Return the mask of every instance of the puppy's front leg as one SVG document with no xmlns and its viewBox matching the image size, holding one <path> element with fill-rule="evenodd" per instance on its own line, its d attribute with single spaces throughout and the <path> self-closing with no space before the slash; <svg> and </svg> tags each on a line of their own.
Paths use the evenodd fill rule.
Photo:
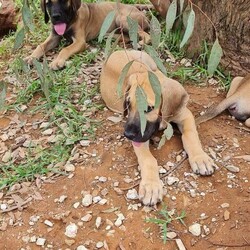
<svg viewBox="0 0 250 250">
<path fill-rule="evenodd" d="M 82 37 L 81 39 L 77 39 L 73 38 L 73 43 L 66 47 L 61 50 L 56 59 L 53 60 L 50 65 L 50 68 L 54 70 L 57 70 L 64 67 L 65 65 L 66 60 L 72 56 L 72 55 L 82 51 L 86 48 L 86 43 L 84 38 Z"/>
<path fill-rule="evenodd" d="M 182 139 L 184 148 L 187 153 L 189 157 L 189 162 L 193 171 L 198 174 L 205 175 L 211 175 L 214 171 L 215 164 L 214 163 L 212 159 L 203 151 L 196 128 L 195 121 L 193 115 L 187 107 L 181 114 L 178 118 L 178 119 L 177 123 L 179 128 L 182 133 Z"/>
<path fill-rule="evenodd" d="M 59 43 L 61 38 L 59 38 L 61 37 L 54 34 L 52 32 L 49 37 L 41 44 L 37 46 L 37 47 L 30 56 L 29 56 L 24 59 L 28 64 L 32 64 L 32 60 L 34 59 L 38 59 L 44 55 L 50 50 L 54 49 Z"/>
<path fill-rule="evenodd" d="M 133 145 L 134 150 L 138 160 L 139 166 L 141 170 L 141 180 L 139 188 L 139 196 L 144 205 L 154 205 L 162 200 L 163 192 L 163 185 L 159 177 L 159 168 L 156 160 L 151 153 L 149 149 L 149 142 L 147 141 L 148 142 L 137 144 L 139 143 L 132 143 Z"/>
</svg>

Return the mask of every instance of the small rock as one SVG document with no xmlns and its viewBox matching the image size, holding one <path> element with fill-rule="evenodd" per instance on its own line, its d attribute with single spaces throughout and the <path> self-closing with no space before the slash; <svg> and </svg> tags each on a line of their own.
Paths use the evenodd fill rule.
<svg viewBox="0 0 250 250">
<path fill-rule="evenodd" d="M 6 210 L 8 206 L 6 205 L 8 204 L 0 204 L 0 209 L 4 211 L 5 210 Z"/>
<path fill-rule="evenodd" d="M 90 206 L 92 203 L 92 195 L 90 194 L 86 194 L 82 200 L 82 205 L 86 207 Z"/>
<path fill-rule="evenodd" d="M 81 218 L 81 219 L 83 222 L 87 222 L 91 220 L 93 216 L 90 214 L 86 214 L 86 215 Z"/>
<path fill-rule="evenodd" d="M 139 197 L 136 189 L 132 189 L 128 190 L 128 191 L 126 195 L 127 199 L 134 200 L 138 199 Z"/>
<path fill-rule="evenodd" d="M 90 145 L 90 141 L 88 140 L 81 140 L 80 143 L 80 145 L 84 147 L 88 147 Z"/>
<path fill-rule="evenodd" d="M 96 243 L 96 248 L 100 249 L 100 247 L 101 249 L 104 245 L 102 241 L 100 241 Z"/>
<path fill-rule="evenodd" d="M 194 224 L 190 226 L 189 227 L 189 232 L 193 234 L 195 236 L 199 236 L 201 233 L 201 225 L 197 223 Z"/>
<path fill-rule="evenodd" d="M 93 197 L 93 203 L 99 203 L 97 202 L 101 201 L 102 198 L 100 196 L 97 196 Z"/>
<path fill-rule="evenodd" d="M 233 165 L 228 165 L 224 167 L 229 171 L 235 173 L 237 173 L 241 170 L 239 168 Z"/>
<path fill-rule="evenodd" d="M 190 190 L 190 194 L 192 198 L 196 197 L 196 193 L 195 189 L 190 189 L 189 192 Z"/>
<path fill-rule="evenodd" d="M 3 155 L 2 160 L 2 162 L 7 163 L 11 158 L 11 153 L 12 152 L 8 151 Z"/>
<path fill-rule="evenodd" d="M 51 135 L 53 133 L 53 129 L 48 129 L 44 131 L 41 133 L 44 135 Z"/>
<path fill-rule="evenodd" d="M 95 225 L 97 229 L 101 226 L 102 220 L 102 218 L 101 217 L 97 217 L 96 220 Z"/>
<path fill-rule="evenodd" d="M 172 239 L 173 239 L 178 235 L 174 232 L 167 232 L 167 238 Z"/>
<path fill-rule="evenodd" d="M 88 250 L 85 246 L 81 245 L 80 245 L 75 249 L 78 250 Z"/>
<path fill-rule="evenodd" d="M 176 158 L 176 162 L 180 162 L 182 158 L 181 155 L 177 155 Z"/>
<path fill-rule="evenodd" d="M 36 242 L 36 245 L 40 246 L 44 246 L 46 241 L 46 239 L 42 238 L 38 238 Z"/>
<path fill-rule="evenodd" d="M 46 221 L 45 219 L 44 224 L 50 227 L 53 227 L 53 223 L 51 221 L 47 220 Z"/>
<path fill-rule="evenodd" d="M 76 209 L 79 207 L 80 203 L 81 202 L 77 202 L 73 204 L 73 207 Z"/>
<path fill-rule="evenodd" d="M 65 239 L 65 243 L 69 246 L 72 246 L 75 242 L 75 240 L 71 239 Z"/>
<path fill-rule="evenodd" d="M 159 173 L 161 174 L 165 174 L 167 172 L 165 168 L 161 167 L 159 169 Z"/>
<path fill-rule="evenodd" d="M 224 218 L 225 221 L 229 220 L 230 216 L 230 212 L 227 210 L 225 210 L 224 215 L 223 214 Z"/>
<path fill-rule="evenodd" d="M 107 199 L 101 199 L 98 204 L 103 205 L 107 203 Z"/>
<path fill-rule="evenodd" d="M 228 208 L 229 206 L 229 204 L 228 203 L 224 203 L 220 205 L 222 209 L 223 208 Z"/>
<path fill-rule="evenodd" d="M 67 163 L 64 167 L 65 171 L 67 172 L 71 172 L 75 171 L 75 166 L 73 164 Z"/>
<path fill-rule="evenodd" d="M 123 118 L 121 117 L 111 116 L 106 119 L 113 122 L 113 123 L 117 123 L 121 122 Z"/>
<path fill-rule="evenodd" d="M 117 215 L 118 217 L 114 224 L 116 225 L 114 226 L 120 227 L 121 226 L 123 221 L 125 218 L 123 214 L 121 213 L 120 213 Z"/>
<path fill-rule="evenodd" d="M 70 238 L 75 238 L 77 233 L 78 228 L 76 224 L 74 223 L 70 223 L 66 228 L 65 235 Z"/>
<path fill-rule="evenodd" d="M 37 239 L 36 236 L 31 236 L 30 238 L 30 242 L 33 243 L 35 243 Z"/>
<path fill-rule="evenodd" d="M 186 250 L 186 249 L 182 241 L 180 240 L 182 239 L 176 239 L 175 241 L 177 246 L 179 250 Z"/>
<path fill-rule="evenodd" d="M 107 177 L 102 176 L 100 177 L 99 177 L 98 181 L 99 179 L 99 181 L 104 183 L 105 182 L 107 181 Z"/>
<path fill-rule="evenodd" d="M 203 228 L 206 235 L 209 235 L 210 234 L 210 230 L 208 226 L 204 225 L 203 224 Z"/>
<path fill-rule="evenodd" d="M 167 181 L 166 181 L 169 186 L 175 184 L 173 183 L 178 183 L 179 181 L 180 180 L 176 177 L 169 176 L 168 178 L 167 176 Z"/>
<path fill-rule="evenodd" d="M 22 237 L 22 241 L 25 243 L 28 243 L 30 241 L 30 237 L 27 235 Z"/>
<path fill-rule="evenodd" d="M 61 195 L 58 200 L 59 203 L 63 203 L 65 200 L 66 198 L 67 200 L 67 196 L 65 195 Z"/>
</svg>

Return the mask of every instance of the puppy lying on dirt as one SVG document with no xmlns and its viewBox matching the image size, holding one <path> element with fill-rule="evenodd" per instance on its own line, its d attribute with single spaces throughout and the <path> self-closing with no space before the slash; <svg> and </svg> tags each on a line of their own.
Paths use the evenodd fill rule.
<svg viewBox="0 0 250 250">
<path fill-rule="evenodd" d="M 109 2 L 91 3 L 81 3 L 81 0 L 41 0 L 41 4 L 46 24 L 51 18 L 52 25 L 52 29 L 51 33 L 47 39 L 35 49 L 31 55 L 24 59 L 31 65 L 34 58 L 38 59 L 49 51 L 55 48 L 59 43 L 62 37 L 66 38 L 71 44 L 65 48 L 62 49 L 57 57 L 49 66 L 54 70 L 56 70 L 64 67 L 67 59 L 73 55 L 86 49 L 87 45 L 87 42 L 97 37 L 99 33 L 104 20 L 111 11 L 116 10 L 115 17 L 108 32 L 115 30 L 117 28 L 122 28 L 124 32 L 128 32 L 127 16 L 128 16 L 137 21 L 139 25 L 139 29 L 138 33 L 140 38 L 146 43 L 148 43 L 150 39 L 149 34 L 143 31 L 149 28 L 148 20 L 147 19 L 143 12 L 139 11 L 135 6 L 118 3 Z"/>
<path fill-rule="evenodd" d="M 128 115 L 125 127 L 124 136 L 131 140 L 141 171 L 141 182 L 139 188 L 139 194 L 140 198 L 145 205 L 153 205 L 162 200 L 163 190 L 162 183 L 159 177 L 157 161 L 151 153 L 149 149 L 149 140 L 153 133 L 160 128 L 164 129 L 169 121 L 177 124 L 182 134 L 183 146 L 189 157 L 189 162 L 194 172 L 201 175 L 211 175 L 214 171 L 214 164 L 212 159 L 203 151 L 196 128 L 194 118 L 190 110 L 186 106 L 189 98 L 187 93 L 179 82 L 166 77 L 157 67 L 152 58 L 144 52 L 134 50 L 128 51 L 123 50 L 114 52 L 103 65 L 100 80 L 101 95 L 107 106 L 112 110 L 116 112 L 124 113 Z M 147 123 L 144 135 L 141 134 L 140 125 L 140 120 L 135 95 L 137 87 L 141 87 L 147 95 L 148 108 L 145 112 Z M 148 71 L 153 72 L 160 81 L 162 94 L 160 108 L 154 108 L 155 96 L 148 77 Z M 117 92 L 117 85 L 119 77 L 125 65 L 134 59 L 134 61 L 129 70 L 123 85 L 123 97 L 119 98 Z"/>
<path fill-rule="evenodd" d="M 229 90 L 225 99 L 220 103 L 216 105 L 211 106 L 205 113 L 205 114 L 201 116 L 196 119 L 196 124 L 199 124 L 215 117 L 225 110 L 226 109 L 228 109 L 231 115 L 235 117 L 237 119 L 241 121 L 245 121 L 245 125 L 249 127 L 250 127 L 250 74 L 249 74 L 245 77 L 235 77 L 232 82 Z"/>
</svg>

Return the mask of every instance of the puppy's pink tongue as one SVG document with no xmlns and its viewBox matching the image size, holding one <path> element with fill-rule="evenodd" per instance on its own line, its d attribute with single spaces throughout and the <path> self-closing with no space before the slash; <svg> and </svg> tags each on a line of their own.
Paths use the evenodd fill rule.
<svg viewBox="0 0 250 250">
<path fill-rule="evenodd" d="M 55 30 L 58 35 L 63 35 L 66 29 L 66 23 L 58 23 L 60 24 L 55 24 L 54 27 Z"/>
<path fill-rule="evenodd" d="M 132 141 L 132 144 L 137 147 L 140 147 L 142 143 L 138 142 L 136 142 Z"/>
</svg>

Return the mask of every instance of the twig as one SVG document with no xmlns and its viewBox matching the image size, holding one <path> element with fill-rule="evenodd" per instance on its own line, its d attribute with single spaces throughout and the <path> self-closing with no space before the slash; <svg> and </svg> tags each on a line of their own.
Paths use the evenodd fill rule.
<svg viewBox="0 0 250 250">
<path fill-rule="evenodd" d="M 160 179 L 162 179 L 174 172 L 177 168 L 179 168 L 184 161 L 188 158 L 186 154 L 183 159 L 177 163 L 176 163 L 174 167 L 161 176 Z M 133 185 L 129 187 L 125 188 L 119 188 L 123 191 L 126 191 L 130 189 L 134 188 L 138 186 L 140 182 L 138 182 Z"/>
<path fill-rule="evenodd" d="M 7 209 L 0 212 L 0 213 L 4 213 L 12 211 L 16 209 L 18 209 L 22 207 L 23 208 L 22 206 L 30 202 L 31 200 L 32 202 L 32 197 L 29 197 L 28 199 L 21 204 L 21 207 L 20 205 L 18 206 L 13 206 Z"/>
<path fill-rule="evenodd" d="M 241 129 L 245 131 L 250 132 L 250 129 L 244 127 L 236 126 L 237 129 Z"/>
<path fill-rule="evenodd" d="M 208 240 L 207 240 L 209 243 L 215 246 L 230 247 L 239 247 L 250 246 L 250 243 L 235 244 L 223 243 L 215 243 Z"/>
</svg>

